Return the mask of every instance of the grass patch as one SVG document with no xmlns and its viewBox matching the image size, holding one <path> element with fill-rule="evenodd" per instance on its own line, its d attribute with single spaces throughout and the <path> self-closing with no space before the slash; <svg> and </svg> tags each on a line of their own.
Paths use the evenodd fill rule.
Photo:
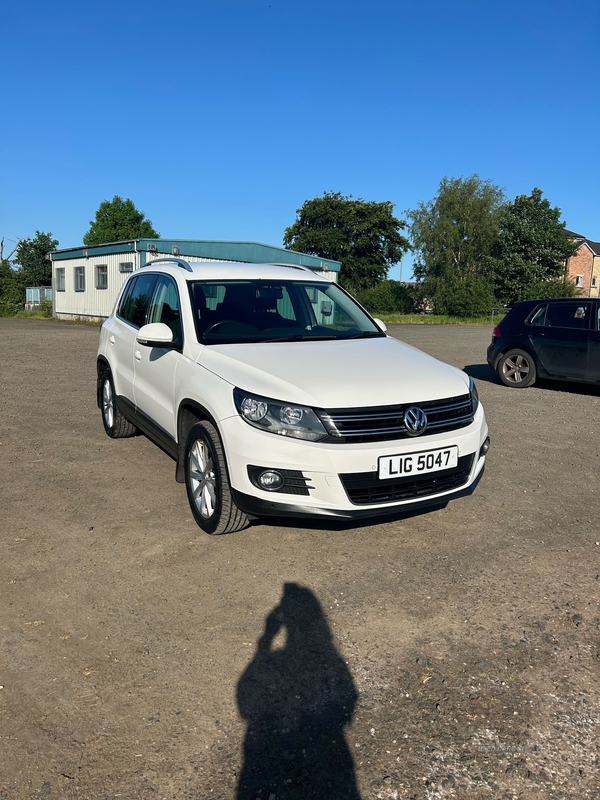
<svg viewBox="0 0 600 800">
<path fill-rule="evenodd" d="M 18 305 L 0 303 L 0 318 L 21 318 L 49 320 L 63 324 L 74 325 L 83 325 L 95 327 L 101 327 L 105 318 L 91 319 L 77 317 L 70 319 L 64 319 L 54 316 L 45 309 L 34 311 L 25 311 L 22 306 Z"/>
<path fill-rule="evenodd" d="M 26 311 L 21 308 L 12 308 L 4 304 L 0 304 L 0 317 L 20 318 L 43 319 L 48 319 L 53 317 L 42 311 Z"/>
<path fill-rule="evenodd" d="M 503 309 L 494 313 L 479 317 L 468 318 L 444 315 L 424 314 L 381 314 L 377 315 L 381 320 L 387 324 L 422 324 L 426 325 L 435 324 L 492 326 L 497 324 L 505 316 L 506 311 Z"/>
</svg>

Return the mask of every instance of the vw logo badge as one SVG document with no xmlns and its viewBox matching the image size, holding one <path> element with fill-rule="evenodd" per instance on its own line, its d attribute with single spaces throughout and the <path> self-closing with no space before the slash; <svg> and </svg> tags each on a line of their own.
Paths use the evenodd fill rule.
<svg viewBox="0 0 600 800">
<path fill-rule="evenodd" d="M 428 422 L 425 412 L 419 406 L 409 406 L 404 412 L 403 418 L 406 431 L 409 436 L 417 436 L 423 433 L 427 426 Z"/>
</svg>

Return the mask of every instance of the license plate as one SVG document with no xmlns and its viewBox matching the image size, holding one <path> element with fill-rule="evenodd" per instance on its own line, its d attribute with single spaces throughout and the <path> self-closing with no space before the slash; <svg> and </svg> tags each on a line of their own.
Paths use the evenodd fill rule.
<svg viewBox="0 0 600 800">
<path fill-rule="evenodd" d="M 380 457 L 378 461 L 378 479 L 390 479 L 434 472 L 456 467 L 458 463 L 458 446 L 450 446 L 448 447 L 408 454 Z"/>
</svg>

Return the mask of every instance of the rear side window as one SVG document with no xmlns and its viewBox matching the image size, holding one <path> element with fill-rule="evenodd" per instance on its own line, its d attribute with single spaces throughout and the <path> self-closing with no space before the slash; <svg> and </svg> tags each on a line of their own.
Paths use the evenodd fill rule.
<svg viewBox="0 0 600 800">
<path fill-rule="evenodd" d="M 528 323 L 531 325 L 542 326 L 545 324 L 546 310 L 547 306 L 543 305 L 535 310 Z"/>
<path fill-rule="evenodd" d="M 142 274 L 133 279 L 129 284 L 123 295 L 118 311 L 118 315 L 138 328 L 145 324 L 146 315 L 150 299 L 157 276 L 154 274 Z"/>
<path fill-rule="evenodd" d="M 589 304 L 574 301 L 566 303 L 548 303 L 545 321 L 545 326 L 569 328 L 584 329 L 588 329 L 589 313 Z"/>
</svg>

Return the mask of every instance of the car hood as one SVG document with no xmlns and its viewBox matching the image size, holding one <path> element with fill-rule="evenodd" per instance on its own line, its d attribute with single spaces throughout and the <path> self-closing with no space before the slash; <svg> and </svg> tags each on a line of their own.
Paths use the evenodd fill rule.
<svg viewBox="0 0 600 800">
<path fill-rule="evenodd" d="M 465 373 L 391 337 L 360 340 L 314 341 L 204 346 L 196 360 L 199 364 L 240 389 L 267 397 L 310 406 L 333 409 L 424 402 L 468 393 L 468 379 Z"/>
</svg>

